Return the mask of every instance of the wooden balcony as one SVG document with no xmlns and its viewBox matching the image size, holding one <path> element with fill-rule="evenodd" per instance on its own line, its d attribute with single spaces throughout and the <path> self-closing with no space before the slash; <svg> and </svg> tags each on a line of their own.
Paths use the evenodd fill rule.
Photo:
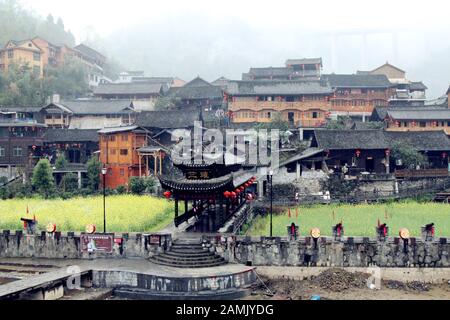
<svg viewBox="0 0 450 320">
<path fill-rule="evenodd" d="M 287 110 L 298 110 L 302 111 L 311 110 L 323 110 L 327 111 L 331 110 L 331 101 L 300 101 L 296 102 L 272 101 L 236 101 L 229 103 L 229 110 L 234 112 L 242 110 L 249 110 L 253 111 L 270 110 L 280 111 Z"/>
<path fill-rule="evenodd" d="M 440 168 L 436 169 L 430 169 L 410 170 L 406 169 L 402 170 L 396 170 L 395 173 L 395 177 L 398 178 L 416 178 L 437 177 L 448 177 L 449 175 L 448 168 Z"/>
<path fill-rule="evenodd" d="M 391 93 L 379 92 L 375 92 L 373 93 L 356 93 L 342 94 L 336 93 L 335 97 L 332 99 L 337 100 L 364 100 L 368 101 L 373 100 L 386 100 L 386 101 L 391 97 Z"/>
</svg>

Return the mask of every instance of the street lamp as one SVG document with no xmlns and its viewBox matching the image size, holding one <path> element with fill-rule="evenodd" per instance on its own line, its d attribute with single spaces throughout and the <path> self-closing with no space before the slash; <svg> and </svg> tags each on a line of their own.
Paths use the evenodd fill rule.
<svg viewBox="0 0 450 320">
<path fill-rule="evenodd" d="M 270 170 L 267 177 L 268 182 L 270 185 L 270 237 L 273 237 L 273 170 Z"/>
<path fill-rule="evenodd" d="M 106 187 L 105 183 L 107 171 L 107 168 L 102 168 L 103 184 L 103 209 L 104 216 L 103 220 L 104 224 L 104 228 L 103 229 L 104 233 L 106 233 L 106 200 L 105 202 L 106 196 Z"/>
</svg>

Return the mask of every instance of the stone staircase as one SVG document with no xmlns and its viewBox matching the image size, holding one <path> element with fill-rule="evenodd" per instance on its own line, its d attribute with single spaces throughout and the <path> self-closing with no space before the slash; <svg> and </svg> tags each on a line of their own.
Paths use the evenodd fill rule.
<svg viewBox="0 0 450 320">
<path fill-rule="evenodd" d="M 198 239 L 182 239 L 174 241 L 169 252 L 154 256 L 149 259 L 153 263 L 166 266 L 181 268 L 202 268 L 219 266 L 227 263 L 225 259 L 215 254 L 204 248 Z"/>
</svg>

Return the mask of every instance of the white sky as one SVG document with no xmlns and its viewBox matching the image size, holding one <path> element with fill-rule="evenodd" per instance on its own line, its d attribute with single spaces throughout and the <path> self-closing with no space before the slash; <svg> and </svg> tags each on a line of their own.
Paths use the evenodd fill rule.
<svg viewBox="0 0 450 320">
<path fill-rule="evenodd" d="M 310 1 L 288 0 L 229 0 L 225 1 L 217 0 L 21 0 L 23 4 L 45 17 L 50 13 L 57 17 L 61 16 L 67 28 L 71 29 L 74 33 L 78 40 L 82 40 L 85 34 L 86 27 L 93 27 L 101 36 L 105 36 L 127 24 L 131 24 L 136 20 L 149 19 L 182 12 L 192 12 L 210 17 L 233 17 L 245 21 L 253 27 L 262 28 L 276 28 L 294 26 L 309 26 L 316 31 L 348 31 L 365 29 L 394 28 L 398 30 L 416 28 L 450 28 L 450 2 L 441 0 L 366 0 L 314 0 Z"/>
</svg>

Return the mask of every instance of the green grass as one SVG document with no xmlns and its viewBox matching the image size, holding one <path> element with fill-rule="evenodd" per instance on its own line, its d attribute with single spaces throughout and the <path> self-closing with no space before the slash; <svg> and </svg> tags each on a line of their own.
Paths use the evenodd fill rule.
<svg viewBox="0 0 450 320">
<path fill-rule="evenodd" d="M 287 232 L 286 227 L 293 222 L 300 225 L 300 231 L 301 235 L 308 235 L 311 229 L 315 227 L 320 229 L 322 235 L 332 235 L 331 227 L 341 221 L 342 218 L 346 236 L 375 236 L 375 227 L 379 218 L 382 223 L 386 222 L 390 228 L 389 232 L 391 236 L 396 236 L 401 228 L 408 228 L 412 236 L 420 236 L 420 230 L 421 226 L 433 222 L 435 223 L 437 236 L 450 236 L 450 205 L 430 202 L 428 203 L 420 203 L 412 201 L 384 204 L 338 205 L 321 205 L 306 207 L 299 207 L 299 216 L 297 219 L 295 207 L 291 209 L 291 218 L 288 217 L 287 209 L 284 215 L 274 215 L 273 220 L 273 230 L 274 236 L 287 236 Z M 258 217 L 253 221 L 252 225 L 247 232 L 248 235 L 259 236 L 268 236 L 270 228 L 270 220 L 269 215 L 262 217 Z"/>
<path fill-rule="evenodd" d="M 58 231 L 84 231 L 88 224 L 95 224 L 98 231 L 103 231 L 103 200 L 101 196 L 82 198 L 75 198 L 67 200 L 58 199 L 46 200 L 38 198 L 26 199 L 0 200 L 0 229 L 21 230 L 24 224 L 19 219 L 26 216 L 26 209 L 28 205 L 31 218 L 35 214 L 39 224 L 38 229 L 45 230 L 47 223 L 56 223 Z M 147 196 L 119 195 L 106 197 L 107 232 L 151 232 L 159 230 L 168 225 L 173 220 L 173 204 L 164 199 Z"/>
</svg>

